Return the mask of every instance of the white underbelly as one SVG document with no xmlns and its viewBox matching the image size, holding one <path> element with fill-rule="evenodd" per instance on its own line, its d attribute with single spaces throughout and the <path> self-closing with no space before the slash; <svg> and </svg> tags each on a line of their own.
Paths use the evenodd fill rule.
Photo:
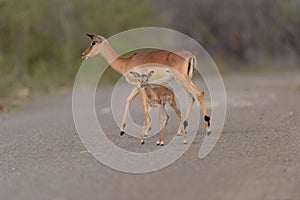
<svg viewBox="0 0 300 200">
<path fill-rule="evenodd" d="M 165 85 L 169 83 L 169 82 L 173 80 L 173 77 L 171 73 L 169 72 L 168 72 L 163 76 L 162 76 L 157 79 L 149 80 L 149 84 Z"/>
<path fill-rule="evenodd" d="M 149 67 L 145 68 L 141 67 L 137 67 L 130 71 L 138 73 L 141 75 L 143 74 L 147 74 L 151 71 L 154 71 L 153 75 L 151 76 L 149 80 L 149 84 L 165 85 L 169 83 L 169 82 L 173 80 L 173 76 L 171 71 L 169 68 L 161 67 Z M 125 76 L 126 80 L 128 83 L 136 85 L 137 83 L 137 79 L 133 77 L 132 76 L 129 71 Z"/>
</svg>

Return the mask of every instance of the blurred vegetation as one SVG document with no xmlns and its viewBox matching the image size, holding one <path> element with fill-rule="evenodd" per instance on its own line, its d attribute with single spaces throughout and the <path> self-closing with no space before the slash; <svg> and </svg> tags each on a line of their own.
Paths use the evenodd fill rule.
<svg viewBox="0 0 300 200">
<path fill-rule="evenodd" d="M 190 35 L 198 41 L 213 55 L 220 55 L 224 59 L 237 61 L 243 65 L 249 63 L 265 62 L 274 61 L 269 64 L 275 64 L 282 61 L 292 61 L 299 62 L 300 52 L 300 0 L 238 0 L 192 0 L 190 4 L 180 0 L 158 1 L 160 9 L 166 11 L 165 15 L 168 19 L 169 26 Z M 169 8 L 170 2 L 172 2 L 170 10 Z"/>
<path fill-rule="evenodd" d="M 87 33 L 99 33 L 107 37 L 130 28 L 145 26 L 153 26 L 158 24 L 159 19 L 153 5 L 149 1 L 131 0 L 124 1 L 112 0 L 94 0 L 90 1 L 74 0 L 41 0 L 37 1 L 29 0 L 11 0 L 3 1 L 0 1 L 0 91 L 0 98 L 6 96 L 16 88 L 22 86 L 26 86 L 32 89 L 50 90 L 57 87 L 71 84 L 79 67 L 81 62 L 81 52 L 89 45 L 90 41 L 85 35 Z"/>
<path fill-rule="evenodd" d="M 300 1 L 296 0 L 200 0 L 191 0 L 187 1 L 177 0 L 96 0 L 41 0 L 37 1 L 29 0 L 0 0 L 0 99 L 21 87 L 27 87 L 31 89 L 50 90 L 54 88 L 71 85 L 81 61 L 80 54 L 89 45 L 89 40 L 85 37 L 85 33 L 99 33 L 106 37 L 131 28 L 146 26 L 162 26 L 170 28 L 186 33 L 200 42 L 214 58 L 218 57 L 226 62 L 233 62 L 237 66 L 255 65 L 259 62 L 272 64 L 289 62 L 298 63 L 300 55 Z M 113 74 L 112 70 L 107 74 Z M 114 73 L 113 77 L 117 77 Z"/>
</svg>

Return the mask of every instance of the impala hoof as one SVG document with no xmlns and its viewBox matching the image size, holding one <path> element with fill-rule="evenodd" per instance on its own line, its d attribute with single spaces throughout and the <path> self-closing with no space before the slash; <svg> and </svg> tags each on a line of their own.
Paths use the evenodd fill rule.
<svg viewBox="0 0 300 200">
<path fill-rule="evenodd" d="M 143 141 L 141 141 L 141 145 L 144 145 L 146 143 Z"/>
<path fill-rule="evenodd" d="M 187 144 L 187 140 L 184 140 L 183 143 L 186 144 Z"/>
<path fill-rule="evenodd" d="M 207 136 L 208 136 L 212 133 L 211 132 L 209 129 L 207 132 Z"/>
<path fill-rule="evenodd" d="M 164 142 L 162 140 L 160 143 L 160 146 L 164 146 Z"/>
<path fill-rule="evenodd" d="M 156 144 L 157 145 L 159 146 L 160 145 L 160 141 L 157 141 Z"/>
<path fill-rule="evenodd" d="M 125 131 L 120 131 L 120 136 L 124 135 L 125 133 Z"/>
<path fill-rule="evenodd" d="M 183 124 L 184 126 L 184 128 L 185 130 L 188 125 L 188 122 L 185 120 Z"/>
</svg>

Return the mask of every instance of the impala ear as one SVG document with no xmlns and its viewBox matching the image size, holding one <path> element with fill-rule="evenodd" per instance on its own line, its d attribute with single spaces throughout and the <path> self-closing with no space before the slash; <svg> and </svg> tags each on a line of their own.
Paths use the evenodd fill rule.
<svg viewBox="0 0 300 200">
<path fill-rule="evenodd" d="M 103 38 L 99 38 L 97 37 L 99 43 L 102 43 L 103 42 Z"/>
<path fill-rule="evenodd" d="M 92 39 L 93 41 L 94 35 L 90 34 L 85 34 L 89 37 L 90 37 L 91 41 Z"/>
<path fill-rule="evenodd" d="M 130 73 L 133 77 L 137 78 L 141 77 L 139 76 L 141 75 L 135 72 L 130 72 Z"/>
<path fill-rule="evenodd" d="M 152 71 L 151 71 L 147 74 L 147 78 L 150 78 L 154 73 L 153 69 Z"/>
</svg>

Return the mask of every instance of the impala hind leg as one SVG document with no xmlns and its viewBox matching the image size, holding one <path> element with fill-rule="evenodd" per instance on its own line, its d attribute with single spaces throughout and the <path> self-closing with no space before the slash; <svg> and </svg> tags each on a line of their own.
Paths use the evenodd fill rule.
<svg viewBox="0 0 300 200">
<path fill-rule="evenodd" d="M 177 106 L 174 96 L 169 100 L 169 103 L 170 105 L 177 115 L 179 120 L 180 120 L 180 125 L 177 135 L 181 135 L 181 132 L 182 134 L 184 128 L 182 127 L 184 127 L 183 124 L 183 119 L 180 111 Z"/>
<path fill-rule="evenodd" d="M 138 90 L 140 94 L 142 104 L 144 111 L 144 121 L 143 125 L 144 124 L 141 135 L 141 142 L 142 146 L 145 142 L 144 143 L 145 132 L 148 131 L 149 131 L 150 125 L 149 115 L 147 107 L 147 101 L 146 97 L 147 99 L 146 93 L 144 88 L 139 88 Z"/>
<path fill-rule="evenodd" d="M 184 117 L 182 121 L 179 129 L 177 135 L 182 135 L 183 133 L 185 137 L 184 142 L 185 144 L 186 142 L 186 128 L 188 125 L 188 118 L 190 114 L 191 110 L 195 100 L 193 96 L 189 91 L 185 90 L 186 95 L 188 100 L 188 104 L 186 112 Z"/>
<path fill-rule="evenodd" d="M 159 139 L 156 144 L 159 145 L 164 146 L 164 134 L 169 118 L 169 116 L 166 111 L 164 107 L 165 106 L 160 106 L 158 112 L 159 119 L 160 123 L 160 127 L 161 129 Z"/>
<path fill-rule="evenodd" d="M 191 111 L 192 107 L 194 103 L 195 99 L 193 95 L 193 89 L 191 83 L 191 81 L 186 79 L 181 75 L 177 73 L 174 73 L 173 75 L 178 84 L 181 86 L 187 98 L 188 102 L 188 104 L 185 115 L 181 121 L 179 129 L 177 135 L 182 135 L 182 133 L 186 134 L 186 128 L 188 125 L 188 121 L 187 121 Z"/>
<path fill-rule="evenodd" d="M 177 82 L 189 93 L 191 97 L 193 97 L 193 93 L 196 96 L 200 104 L 205 125 L 205 129 L 208 135 L 210 134 L 209 125 L 210 127 L 210 118 L 207 114 L 204 99 L 204 93 L 197 88 L 192 82 L 185 79 L 181 76 L 175 73 L 175 75 L 174 77 Z M 185 127 L 188 125 L 187 120 L 191 110 L 191 105 L 193 105 L 194 99 L 192 98 L 192 103 L 189 103 L 189 104 L 186 115 L 185 114 L 183 125 L 187 125 Z"/>
<path fill-rule="evenodd" d="M 123 117 L 120 128 L 120 135 L 122 136 L 125 132 L 126 120 L 129 107 L 132 101 L 137 95 L 139 92 L 138 88 L 134 88 L 128 97 L 127 97 L 125 109 Z"/>
<path fill-rule="evenodd" d="M 190 114 L 191 110 L 195 100 L 192 93 L 191 93 L 187 91 L 188 105 L 185 115 L 183 119 L 183 132 L 182 130 L 183 138 L 183 143 L 186 144 L 187 142 L 187 133 L 186 128 L 188 125 L 188 118 Z"/>
<path fill-rule="evenodd" d="M 180 84 L 178 85 L 182 86 L 185 91 L 190 95 L 189 102 L 189 103 L 186 114 L 183 120 L 183 127 L 186 127 L 188 124 L 187 120 L 189 115 L 194 101 L 193 94 L 195 95 L 200 103 L 205 124 L 206 131 L 209 136 L 210 132 L 209 130 L 210 122 L 210 118 L 207 114 L 207 113 L 204 100 L 204 94 L 201 90 L 200 92 L 197 87 L 189 80 L 184 79 L 183 76 L 177 75 L 179 74 L 173 73 L 175 80 Z"/>
<path fill-rule="evenodd" d="M 204 100 L 204 92 L 200 91 L 196 86 L 192 84 L 193 91 L 195 95 L 200 103 L 200 104 L 202 111 L 203 119 L 205 123 L 206 134 L 207 133 L 209 136 L 210 132 L 209 128 L 210 126 L 210 118 L 207 114 L 206 108 Z"/>
<path fill-rule="evenodd" d="M 156 143 L 158 145 L 160 145 L 161 140 L 161 136 L 162 124 L 162 113 L 160 107 L 158 109 L 158 116 L 160 127 L 160 134 L 158 139 Z"/>
</svg>

